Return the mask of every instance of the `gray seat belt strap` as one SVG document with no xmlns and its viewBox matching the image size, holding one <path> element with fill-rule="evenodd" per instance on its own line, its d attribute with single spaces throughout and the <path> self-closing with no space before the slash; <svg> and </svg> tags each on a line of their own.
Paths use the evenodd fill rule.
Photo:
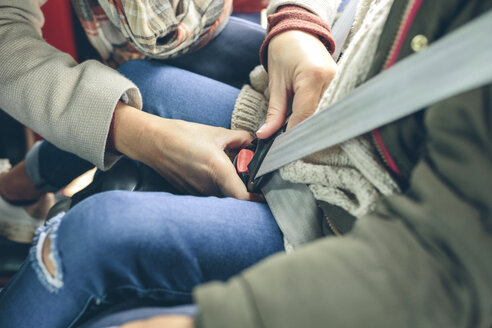
<svg viewBox="0 0 492 328">
<path fill-rule="evenodd" d="M 306 184 L 295 184 L 282 179 L 279 172 L 272 172 L 272 176 L 262 189 L 263 193 L 272 213 L 276 220 L 279 227 L 289 243 L 295 248 L 305 243 L 316 239 L 322 237 L 322 214 L 316 203 L 316 201 Z"/>
<path fill-rule="evenodd" d="M 276 170 L 286 164 L 370 131 L 376 128 L 392 122 L 452 96 L 465 92 L 492 82 L 492 66 L 489 61 L 492 56 L 492 39 L 489 35 L 492 30 L 492 10 L 439 40 L 422 52 L 410 56 L 356 89 L 346 98 L 311 117 L 289 131 L 278 136 L 273 143 L 258 171 L 257 177 Z M 307 186 L 300 187 L 282 180 L 279 173 L 275 172 L 272 177 L 262 190 L 279 226 L 287 239 L 294 247 L 318 238 L 317 232 L 309 230 L 319 227 L 319 218 L 314 218 L 316 206 L 311 208 L 312 200 L 300 195 L 300 189 L 312 196 Z"/>
<path fill-rule="evenodd" d="M 287 132 L 280 135 L 276 138 L 258 171 L 256 178 L 273 171 L 293 161 L 360 135 L 409 115 L 439 101 L 484 85 L 492 82 L 492 39 L 489 34 L 492 29 L 492 10 L 434 43 L 428 48 L 403 60 L 359 87 L 345 98 L 326 109 L 312 116 Z"/>
<path fill-rule="evenodd" d="M 334 25 L 332 29 L 332 35 L 336 46 L 334 51 L 332 55 L 335 61 L 338 61 L 342 50 L 345 44 L 353 24 L 355 17 L 359 0 L 351 0 L 347 5 L 344 10 L 342 14 L 339 18 Z"/>
<path fill-rule="evenodd" d="M 306 184 L 296 184 L 282 179 L 279 172 L 272 172 L 272 176 L 262 189 L 262 192 L 278 225 L 290 245 L 294 248 L 323 236 L 323 217 L 323 213 L 317 205 L 316 201 Z M 332 32 L 336 47 L 332 55 L 335 61 L 338 61 L 342 50 L 346 42 L 353 24 L 359 0 L 351 0 L 333 27 Z"/>
</svg>

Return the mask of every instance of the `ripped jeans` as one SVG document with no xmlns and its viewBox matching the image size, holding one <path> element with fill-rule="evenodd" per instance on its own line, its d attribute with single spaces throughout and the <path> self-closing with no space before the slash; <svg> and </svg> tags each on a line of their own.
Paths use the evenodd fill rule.
<svg viewBox="0 0 492 328">
<path fill-rule="evenodd" d="M 154 301 L 157 305 L 168 306 L 192 303 L 191 291 L 194 286 L 213 280 L 225 280 L 270 255 L 283 250 L 283 237 L 267 205 L 228 198 L 181 196 L 164 193 L 112 191 L 95 195 L 82 202 L 65 214 L 52 219 L 48 225 L 39 229 L 29 256 L 17 274 L 0 295 L 0 328 L 34 327 L 39 328 L 73 327 L 84 313 L 92 315 L 107 306 L 131 300 Z M 51 247 L 49 256 L 55 268 L 54 277 L 47 271 L 42 259 L 41 252 L 46 235 L 50 237 Z"/>
</svg>

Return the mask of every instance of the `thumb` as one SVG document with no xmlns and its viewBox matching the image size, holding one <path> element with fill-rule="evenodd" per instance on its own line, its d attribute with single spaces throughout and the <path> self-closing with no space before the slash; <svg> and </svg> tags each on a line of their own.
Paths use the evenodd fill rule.
<svg viewBox="0 0 492 328">
<path fill-rule="evenodd" d="M 218 159 L 220 169 L 217 171 L 217 175 L 215 181 L 216 185 L 224 197 L 233 197 L 242 200 L 251 200 L 252 195 L 248 193 L 246 187 L 236 172 L 234 166 L 231 161 L 230 162 L 224 153 L 224 156 Z"/>
<path fill-rule="evenodd" d="M 272 80 L 270 91 L 270 97 L 269 106 L 265 122 L 262 127 L 258 130 L 256 134 L 258 138 L 263 139 L 269 138 L 283 126 L 286 120 L 289 98 L 287 89 L 284 84 L 274 80 Z"/>
<path fill-rule="evenodd" d="M 230 161 L 225 161 L 223 165 L 226 165 L 223 170 L 220 171 L 215 183 L 218 188 L 224 197 L 232 197 L 237 199 L 242 200 L 257 202 L 265 202 L 264 197 L 258 194 L 248 192 L 245 185 L 237 173 L 233 165 Z"/>
</svg>

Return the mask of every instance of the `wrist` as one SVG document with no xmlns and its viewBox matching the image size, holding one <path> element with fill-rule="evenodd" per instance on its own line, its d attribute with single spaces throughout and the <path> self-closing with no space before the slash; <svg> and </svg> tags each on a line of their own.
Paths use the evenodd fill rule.
<svg viewBox="0 0 492 328">
<path fill-rule="evenodd" d="M 267 71 L 268 69 L 268 48 L 272 39 L 278 35 L 292 30 L 301 31 L 310 34 L 321 42 L 331 54 L 335 49 L 335 45 L 334 40 L 331 34 L 330 26 L 325 21 L 315 14 L 301 7 L 293 5 L 287 5 L 279 8 L 279 10 L 274 14 L 268 17 L 270 28 L 269 26 L 269 31 L 260 49 L 260 61 Z"/>
<path fill-rule="evenodd" d="M 127 156 L 133 159 L 140 159 L 142 155 L 142 148 L 145 144 L 146 135 L 143 130 L 150 129 L 149 125 L 153 123 L 145 116 L 150 115 L 119 101 L 114 112 L 112 124 L 112 141 L 114 150 Z"/>
<path fill-rule="evenodd" d="M 140 161 L 150 166 L 155 162 L 155 154 L 159 154 L 161 159 L 168 159 L 172 154 L 176 139 L 179 139 L 180 132 L 184 129 L 182 125 L 183 121 L 162 118 L 139 110 L 123 103 L 119 103 L 115 109 L 114 120 L 114 145 L 116 150 L 130 158 Z"/>
</svg>

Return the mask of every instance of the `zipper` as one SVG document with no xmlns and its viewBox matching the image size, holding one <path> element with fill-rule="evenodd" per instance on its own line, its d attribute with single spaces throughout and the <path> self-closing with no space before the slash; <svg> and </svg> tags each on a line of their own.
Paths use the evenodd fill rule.
<svg viewBox="0 0 492 328">
<path fill-rule="evenodd" d="M 399 176 L 401 176 L 401 173 L 395 163 L 394 168 L 390 163 L 390 159 L 392 162 L 392 158 L 385 155 L 389 153 L 387 151 L 383 151 L 383 147 L 385 148 L 384 144 L 380 136 L 380 133 L 378 128 L 377 128 L 372 131 L 371 136 L 376 149 L 378 153 L 379 157 L 383 162 L 385 166 L 389 168 Z"/>
<path fill-rule="evenodd" d="M 408 31 L 409 26 L 412 22 L 414 17 L 410 15 L 416 11 L 415 4 L 418 8 L 423 0 L 409 0 L 409 1 L 405 10 L 395 38 L 391 48 L 384 65 L 383 66 L 383 70 L 390 68 L 395 62 L 398 54 L 401 49 L 401 44 L 406 35 Z M 408 21 L 411 17 L 412 21 Z"/>
<path fill-rule="evenodd" d="M 343 235 L 337 228 L 333 222 L 326 216 L 324 216 L 325 219 L 328 225 L 328 227 L 335 236 L 341 236 Z"/>
<path fill-rule="evenodd" d="M 404 41 L 406 38 L 410 27 L 423 1 L 424 0 L 409 0 L 405 10 L 395 38 L 382 70 L 387 69 L 394 65 L 399 54 Z M 379 129 L 374 129 L 371 134 L 378 153 L 384 164 L 392 170 L 396 175 L 400 177 L 402 176 L 401 172 L 388 151 L 380 135 Z"/>
</svg>

